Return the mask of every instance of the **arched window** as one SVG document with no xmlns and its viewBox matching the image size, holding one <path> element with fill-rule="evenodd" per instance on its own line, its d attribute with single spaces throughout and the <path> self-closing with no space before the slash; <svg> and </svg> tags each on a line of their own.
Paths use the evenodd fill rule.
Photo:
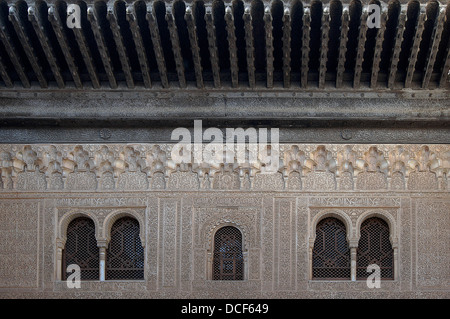
<svg viewBox="0 0 450 319">
<path fill-rule="evenodd" d="M 372 264 L 377 264 L 380 268 L 382 279 L 394 279 L 394 264 L 393 249 L 389 237 L 390 233 L 388 224 L 383 220 L 376 217 L 366 219 L 361 225 L 360 236 L 357 252 L 357 279 L 365 279 L 371 274 L 367 272 L 367 267 Z"/>
<path fill-rule="evenodd" d="M 63 279 L 67 279 L 68 274 L 66 272 L 68 265 L 75 264 L 79 266 L 81 271 L 81 280 L 99 280 L 99 250 L 95 235 L 95 224 L 90 218 L 84 217 L 79 217 L 70 222 L 67 228 L 67 238 L 63 252 L 63 258 L 62 269 Z"/>
<path fill-rule="evenodd" d="M 129 217 L 123 217 L 116 221 L 112 226 L 110 240 L 106 255 L 106 280 L 115 280 L 144 279 L 144 250 L 139 235 L 140 230 L 138 221 L 136 219 Z"/>
<path fill-rule="evenodd" d="M 236 227 L 230 226 L 224 226 L 215 232 L 214 241 L 213 272 L 213 280 L 244 280 L 244 263 L 242 247 L 242 234 Z"/>
<path fill-rule="evenodd" d="M 339 220 L 335 218 L 325 218 L 319 222 L 316 228 L 316 236 L 313 249 L 312 264 L 312 279 L 350 279 L 351 275 L 350 250 L 347 242 L 346 229 L 345 225 Z"/>
</svg>

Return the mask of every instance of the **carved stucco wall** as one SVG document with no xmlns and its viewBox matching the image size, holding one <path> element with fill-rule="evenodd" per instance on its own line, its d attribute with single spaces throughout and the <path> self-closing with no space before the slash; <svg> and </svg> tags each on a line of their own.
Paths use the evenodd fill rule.
<svg viewBox="0 0 450 319">
<path fill-rule="evenodd" d="M 236 170 L 180 170 L 169 168 L 170 153 L 167 145 L 134 145 L 109 145 L 80 145 L 49 145 L 1 145 L 2 185 L 0 189 L 0 298 L 31 297 L 59 298 L 86 297 L 122 298 L 133 297 L 155 298 L 184 297 L 207 298 L 241 297 L 272 298 L 407 297 L 450 297 L 450 196 L 448 188 L 449 145 L 295 145 L 280 145 L 281 166 L 278 173 L 269 175 L 251 171 L 240 175 Z M 90 216 L 95 224 L 98 243 L 108 239 L 108 228 L 115 217 L 127 214 L 134 216 L 141 225 L 140 235 L 145 247 L 145 279 L 141 281 L 83 281 L 80 289 L 68 289 L 65 282 L 58 280 L 58 255 L 64 243 L 64 230 L 70 219 L 82 214 Z M 357 243 L 361 221 L 368 216 L 379 216 L 388 222 L 396 255 L 396 278 L 392 281 L 382 281 L 380 289 L 369 289 L 364 281 L 316 281 L 310 279 L 310 251 L 313 242 L 315 225 L 323 216 L 336 216 L 346 221 L 348 242 Z M 212 281 L 208 279 L 212 235 L 217 228 L 231 223 L 243 232 L 247 279 L 239 282 Z M 79 174 L 74 180 L 72 174 Z"/>
</svg>

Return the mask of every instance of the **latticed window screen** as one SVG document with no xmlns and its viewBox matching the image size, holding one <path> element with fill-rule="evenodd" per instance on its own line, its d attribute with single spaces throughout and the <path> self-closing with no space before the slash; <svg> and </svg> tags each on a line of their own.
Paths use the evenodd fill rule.
<svg viewBox="0 0 450 319">
<path fill-rule="evenodd" d="M 394 270 L 393 249 L 389 237 L 390 233 L 388 224 L 383 220 L 379 218 L 374 217 L 366 220 L 362 223 L 360 231 L 360 238 L 357 251 L 357 278 L 362 279 L 367 278 L 371 273 L 367 273 L 367 267 L 372 264 L 377 264 L 380 268 L 381 274 L 381 278 L 388 279 L 394 279 Z"/>
<path fill-rule="evenodd" d="M 242 234 L 238 229 L 232 226 L 226 226 L 219 229 L 216 233 L 214 239 L 213 275 L 213 280 L 244 280 L 244 264 L 242 248 Z"/>
<path fill-rule="evenodd" d="M 345 225 L 339 220 L 335 218 L 325 218 L 319 222 L 316 228 L 316 238 L 314 243 L 312 263 L 312 275 L 313 279 L 350 279 L 351 273 L 350 252 L 347 241 Z"/>
<path fill-rule="evenodd" d="M 67 279 L 68 274 L 66 271 L 68 265 L 75 264 L 79 266 L 81 270 L 81 280 L 99 280 L 99 250 L 95 236 L 95 224 L 91 219 L 83 217 L 75 219 L 69 223 L 67 230 L 67 238 L 64 251 L 63 249 L 63 267 L 62 271 L 63 275 L 63 279 Z"/>
<path fill-rule="evenodd" d="M 107 260 L 106 265 L 106 279 L 113 280 L 144 279 L 144 250 L 139 235 L 140 230 L 138 221 L 135 218 L 125 217 L 116 221 L 111 228 L 111 237 L 106 256 Z"/>
</svg>

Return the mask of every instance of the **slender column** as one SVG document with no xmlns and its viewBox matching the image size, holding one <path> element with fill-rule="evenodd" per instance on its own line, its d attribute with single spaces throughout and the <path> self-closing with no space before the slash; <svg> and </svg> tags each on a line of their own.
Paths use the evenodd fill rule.
<svg viewBox="0 0 450 319">
<path fill-rule="evenodd" d="M 243 252 L 243 257 L 244 269 L 243 278 L 244 280 L 248 280 L 249 276 L 249 272 L 248 257 L 248 252 L 249 251 L 245 250 Z"/>
<path fill-rule="evenodd" d="M 65 243 L 58 239 L 57 241 L 56 262 L 56 280 L 57 280 L 61 281 L 63 277 L 62 274 L 62 252 L 64 248 Z"/>
<path fill-rule="evenodd" d="M 311 280 L 313 279 L 313 256 L 314 240 L 310 240 L 309 243 L 309 247 L 308 252 L 309 250 L 308 259 L 308 279 Z"/>
<path fill-rule="evenodd" d="M 213 254 L 211 250 L 208 250 L 207 253 L 207 257 L 206 255 L 207 260 L 206 269 L 206 278 L 209 280 L 213 280 L 212 263 L 213 265 Z"/>
<path fill-rule="evenodd" d="M 106 240 L 97 240 L 97 245 L 99 248 L 99 277 L 100 281 L 105 281 L 106 275 L 106 254 L 107 244 Z"/>
<path fill-rule="evenodd" d="M 353 239 L 349 241 L 350 254 L 351 260 L 351 279 L 352 281 L 356 281 L 357 273 L 357 254 L 358 240 L 355 240 Z"/>
<path fill-rule="evenodd" d="M 394 246 L 393 244 L 393 248 L 394 268 L 394 280 L 399 280 L 399 274 L 398 269 L 399 265 L 398 260 L 398 246 L 396 243 Z"/>
</svg>

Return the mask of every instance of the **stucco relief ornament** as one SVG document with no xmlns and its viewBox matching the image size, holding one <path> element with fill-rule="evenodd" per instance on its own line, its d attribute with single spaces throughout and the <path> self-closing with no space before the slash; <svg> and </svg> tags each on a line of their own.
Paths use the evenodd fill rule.
<svg viewBox="0 0 450 319">
<path fill-rule="evenodd" d="M 199 182 L 198 175 L 192 171 L 192 165 L 190 164 L 182 163 L 177 165 L 174 172 L 169 175 L 168 184 L 168 189 L 173 189 L 198 190 L 200 185 L 199 186 Z"/>
<path fill-rule="evenodd" d="M 39 170 L 39 166 L 42 165 L 42 161 L 38 157 L 36 152 L 32 150 L 31 146 L 27 145 L 28 146 L 24 146 L 23 151 L 17 153 L 17 155 L 14 167 L 17 172 L 16 188 L 20 190 L 46 190 L 46 182 L 44 174 Z"/>
<path fill-rule="evenodd" d="M 438 189 L 438 182 L 436 174 L 432 171 L 439 167 L 439 161 L 438 161 L 435 153 L 430 151 L 429 146 L 422 146 L 417 155 L 415 160 L 410 161 L 410 165 L 414 170 L 410 175 L 408 182 L 408 189 L 411 190 L 421 189 L 428 190 Z"/>
<path fill-rule="evenodd" d="M 341 136 L 343 138 L 341 139 L 348 140 L 352 139 L 353 135 L 351 131 L 347 129 L 343 129 L 341 132 Z"/>
<path fill-rule="evenodd" d="M 284 189 L 284 181 L 282 173 L 283 169 L 283 163 L 280 157 L 279 150 L 271 147 L 271 145 L 267 145 L 263 151 L 258 153 L 258 160 L 253 163 L 251 172 L 255 173 L 252 187 L 255 189 L 278 190 Z"/>
<path fill-rule="evenodd" d="M 336 189 L 336 181 L 334 172 L 336 168 L 336 161 L 334 160 L 330 151 L 326 150 L 325 146 L 319 145 L 315 151 L 311 152 L 310 158 L 305 162 L 305 166 L 309 168 L 309 173 L 305 175 L 304 182 L 304 188 L 311 190 L 332 190 Z"/>
<path fill-rule="evenodd" d="M 43 169 L 45 172 L 47 180 L 47 188 L 50 190 L 62 190 L 64 187 L 64 185 L 61 162 L 62 164 L 62 156 L 61 152 L 59 152 L 55 146 L 52 145 L 42 150 L 42 161 Z"/>
<path fill-rule="evenodd" d="M 146 165 L 144 160 L 140 156 L 140 152 L 136 151 L 130 146 L 125 146 L 120 154 L 119 153 L 119 158 L 115 160 L 115 166 L 117 173 L 118 177 L 117 188 L 119 189 L 126 190 L 130 189 L 137 190 L 146 190 L 148 187 L 148 180 L 146 172 L 142 172 L 142 168 L 145 168 Z"/>
<path fill-rule="evenodd" d="M 111 130 L 107 128 L 104 128 L 99 131 L 99 135 L 101 139 L 106 140 L 110 139 L 112 135 L 112 131 Z"/>
<path fill-rule="evenodd" d="M 226 164 L 221 165 L 220 170 L 214 173 L 213 184 L 213 189 L 222 189 L 226 190 L 239 189 L 240 187 L 240 181 L 238 173 L 235 171 L 234 166 L 236 165 L 224 163 Z"/>
<path fill-rule="evenodd" d="M 92 171 L 95 167 L 94 161 L 90 159 L 87 151 L 85 151 L 81 145 L 77 145 L 71 153 L 70 151 L 68 158 L 63 161 L 63 165 L 65 170 L 69 172 L 67 176 L 66 185 L 66 189 L 79 190 L 93 190 L 97 189 L 97 180 L 96 175 Z"/>
<path fill-rule="evenodd" d="M 3 189 L 13 189 L 12 170 L 13 163 L 12 160 L 11 154 L 8 152 L 4 151 L 0 152 L 0 162 L 1 172 L 0 178 L 2 181 L 2 185 Z"/>
<path fill-rule="evenodd" d="M 356 185 L 357 189 L 366 190 L 387 189 L 387 177 L 386 175 L 388 164 L 383 155 L 383 152 L 379 151 L 377 147 L 371 146 L 368 151 L 364 153 L 363 161 L 359 162 L 358 168 L 364 172 L 359 173 L 357 177 L 357 181 Z"/>
<path fill-rule="evenodd" d="M 172 162 L 169 163 L 166 152 L 160 145 L 154 145 L 147 154 L 147 155 L 144 159 L 145 167 L 144 171 L 146 171 L 148 176 L 152 176 L 151 185 L 151 189 L 166 189 L 166 182 L 168 178 L 167 174 L 169 169 L 174 167 Z"/>
<path fill-rule="evenodd" d="M 300 190 L 302 187 L 302 183 L 301 179 L 302 173 L 302 168 L 304 164 L 306 157 L 304 152 L 299 150 L 299 148 L 297 145 L 293 145 L 291 148 L 284 153 L 284 174 L 287 179 L 287 189 L 296 190 Z"/>
<path fill-rule="evenodd" d="M 407 166 L 410 158 L 410 154 L 404 150 L 403 146 L 397 146 L 394 150 L 389 153 L 389 159 L 391 170 L 390 174 L 391 172 L 390 188 L 396 190 L 405 190 L 405 177 L 409 175 L 408 168 Z"/>
<path fill-rule="evenodd" d="M 339 189 L 344 190 L 354 190 L 354 183 L 353 179 L 354 175 L 354 168 L 356 165 L 357 158 L 357 154 L 350 145 L 346 145 L 342 151 L 338 152 L 337 157 L 337 173 L 339 177 Z"/>
</svg>

